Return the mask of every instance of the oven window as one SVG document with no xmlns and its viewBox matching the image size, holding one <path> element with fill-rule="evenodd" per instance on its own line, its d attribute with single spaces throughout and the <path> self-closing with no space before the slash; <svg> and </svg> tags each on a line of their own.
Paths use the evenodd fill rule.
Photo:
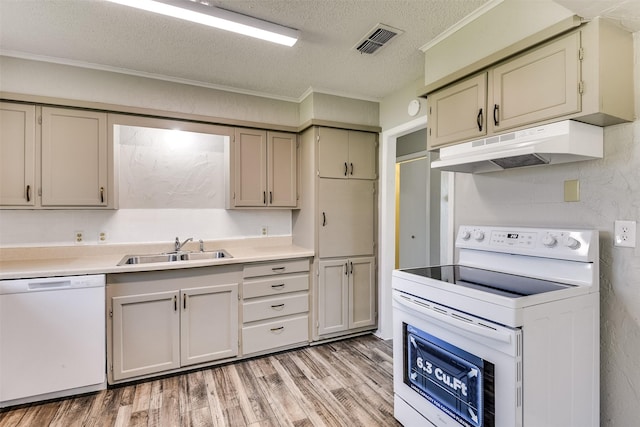
<svg viewBox="0 0 640 427">
<path fill-rule="evenodd" d="M 403 323 L 404 383 L 438 408 L 465 427 L 495 427 L 494 365 L 457 347 L 443 341 L 413 326 Z"/>
</svg>

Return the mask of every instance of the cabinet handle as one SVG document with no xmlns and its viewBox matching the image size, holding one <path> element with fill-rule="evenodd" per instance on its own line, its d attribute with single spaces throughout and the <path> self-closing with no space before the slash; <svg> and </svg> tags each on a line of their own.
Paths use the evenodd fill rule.
<svg viewBox="0 0 640 427">
<path fill-rule="evenodd" d="M 186 311 L 187 307 L 187 295 L 185 294 L 183 294 L 183 307 Z"/>
<path fill-rule="evenodd" d="M 350 175 L 353 175 L 354 171 L 354 168 L 353 163 L 350 163 Z"/>
<path fill-rule="evenodd" d="M 273 195 L 271 190 L 269 193 L 269 204 L 272 204 L 273 202 Z"/>
<path fill-rule="evenodd" d="M 284 308 L 285 304 L 284 303 L 280 303 L 282 304 L 271 305 L 271 308 L 275 310 L 282 310 Z"/>
<path fill-rule="evenodd" d="M 177 296 L 174 295 L 174 311 L 176 311 L 176 313 L 178 309 L 177 306 Z"/>
<path fill-rule="evenodd" d="M 483 117 L 483 110 L 484 109 L 480 108 L 478 113 L 477 118 L 478 131 L 480 132 L 482 131 Z"/>
<path fill-rule="evenodd" d="M 275 332 L 280 331 L 284 329 L 284 326 L 279 326 L 281 327 L 271 328 L 270 330 L 271 332 Z"/>
<path fill-rule="evenodd" d="M 32 186 L 28 185 L 26 187 L 26 198 L 27 202 L 30 202 L 31 198 L 31 187 Z"/>
<path fill-rule="evenodd" d="M 100 187 L 100 199 L 101 203 L 104 203 L 104 187 Z"/>
<path fill-rule="evenodd" d="M 263 191 L 263 204 L 266 205 L 266 191 Z"/>
<path fill-rule="evenodd" d="M 282 266 L 280 267 L 274 267 L 273 266 L 272 271 L 276 272 L 274 271 L 281 271 L 285 270 L 286 267 Z"/>
<path fill-rule="evenodd" d="M 348 165 L 346 161 L 344 164 L 345 167 L 344 176 L 347 176 L 348 174 Z"/>
<path fill-rule="evenodd" d="M 494 121 L 494 125 L 497 126 L 499 125 L 499 106 L 498 104 L 494 104 L 493 117 Z"/>
<path fill-rule="evenodd" d="M 345 262 L 345 275 L 348 275 L 348 270 L 349 272 L 348 267 L 348 262 Z"/>
<path fill-rule="evenodd" d="M 350 262 L 350 274 L 353 275 L 353 262 Z"/>
<path fill-rule="evenodd" d="M 324 212 L 322 212 L 323 219 L 322 224 L 323 227 L 326 226 L 326 213 Z"/>
<path fill-rule="evenodd" d="M 275 284 L 270 286 L 274 289 L 280 289 L 284 288 L 285 284 L 283 283 L 279 284 Z"/>
</svg>

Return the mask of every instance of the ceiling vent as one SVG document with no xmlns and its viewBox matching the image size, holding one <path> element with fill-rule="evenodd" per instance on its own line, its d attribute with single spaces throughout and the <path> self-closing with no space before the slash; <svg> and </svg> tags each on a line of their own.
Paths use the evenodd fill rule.
<svg viewBox="0 0 640 427">
<path fill-rule="evenodd" d="M 403 33 L 403 31 L 383 24 L 377 24 L 373 29 L 368 32 L 366 36 L 361 39 L 355 46 L 356 50 L 363 54 L 373 54 L 379 50 L 384 46 L 392 39 L 396 36 Z"/>
</svg>

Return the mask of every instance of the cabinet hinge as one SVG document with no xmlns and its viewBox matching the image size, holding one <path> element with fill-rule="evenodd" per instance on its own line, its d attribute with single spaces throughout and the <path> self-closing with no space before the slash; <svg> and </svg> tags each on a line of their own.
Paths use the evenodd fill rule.
<svg viewBox="0 0 640 427">
<path fill-rule="evenodd" d="M 316 329 L 319 329 L 319 321 L 316 321 Z"/>
<path fill-rule="evenodd" d="M 38 116 L 38 117 L 37 121 L 39 125 L 42 125 L 42 116 Z"/>
<path fill-rule="evenodd" d="M 429 115 L 433 114 L 432 113 L 432 108 L 430 105 L 429 110 Z"/>
<path fill-rule="evenodd" d="M 429 135 L 430 137 L 431 135 L 431 128 L 428 129 Z"/>
<path fill-rule="evenodd" d="M 109 311 L 109 317 L 112 318 L 113 318 L 113 311 L 111 308 Z"/>
<path fill-rule="evenodd" d="M 581 62 L 584 58 L 584 50 L 583 48 L 579 48 L 578 53 L 578 57 L 580 61 L 581 59 Z"/>
<path fill-rule="evenodd" d="M 584 90 L 584 85 L 583 81 L 580 81 L 578 84 L 578 90 L 580 94 L 583 94 Z"/>
<path fill-rule="evenodd" d="M 109 371 L 113 372 L 113 364 L 110 364 L 109 367 Z"/>
<path fill-rule="evenodd" d="M 236 196 L 235 192 L 233 192 L 233 194 L 232 199 L 235 200 Z"/>
<path fill-rule="evenodd" d="M 316 139 L 319 143 L 320 139 L 320 135 L 317 135 L 316 138 Z"/>
<path fill-rule="evenodd" d="M 297 141 L 296 144 L 296 148 L 299 148 L 300 146 L 300 141 Z"/>
</svg>

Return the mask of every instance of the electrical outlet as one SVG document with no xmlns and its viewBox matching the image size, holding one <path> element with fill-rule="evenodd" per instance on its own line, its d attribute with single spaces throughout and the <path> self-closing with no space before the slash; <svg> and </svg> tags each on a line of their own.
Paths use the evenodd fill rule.
<svg viewBox="0 0 640 427">
<path fill-rule="evenodd" d="M 107 241 L 107 233 L 103 231 L 98 233 L 98 242 L 99 244 L 106 243 Z"/>
<path fill-rule="evenodd" d="M 266 226 L 261 226 L 260 230 L 260 234 L 263 236 L 267 236 L 268 234 L 268 227 Z"/>
<path fill-rule="evenodd" d="M 636 248 L 636 221 L 630 221 L 616 220 L 614 224 L 614 245 L 621 247 L 629 247 Z"/>
<path fill-rule="evenodd" d="M 84 231 L 75 231 L 74 234 L 74 241 L 76 244 L 80 244 L 84 243 L 83 232 Z"/>
</svg>

